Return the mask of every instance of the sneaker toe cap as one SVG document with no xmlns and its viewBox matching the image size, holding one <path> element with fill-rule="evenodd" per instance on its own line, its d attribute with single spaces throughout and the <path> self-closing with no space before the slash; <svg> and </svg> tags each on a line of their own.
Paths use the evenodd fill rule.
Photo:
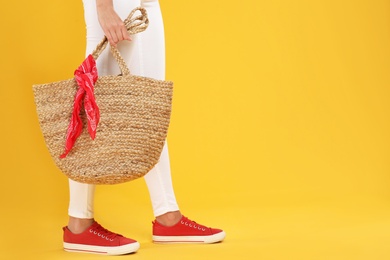
<svg viewBox="0 0 390 260">
<path fill-rule="evenodd" d="M 137 241 L 129 238 L 123 237 L 121 237 L 119 241 L 119 245 L 125 245 L 135 243 L 137 243 Z"/>
<path fill-rule="evenodd" d="M 216 234 L 223 232 L 223 230 L 214 228 L 211 228 L 211 232 L 213 235 Z"/>
</svg>

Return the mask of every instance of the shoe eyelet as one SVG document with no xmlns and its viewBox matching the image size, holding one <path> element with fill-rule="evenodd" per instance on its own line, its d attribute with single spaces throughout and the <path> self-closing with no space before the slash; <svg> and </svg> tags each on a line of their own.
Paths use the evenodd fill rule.
<svg viewBox="0 0 390 260">
<path fill-rule="evenodd" d="M 114 239 L 110 239 L 111 242 L 115 240 Z"/>
<path fill-rule="evenodd" d="M 201 230 L 203 228 L 199 227 L 198 226 L 198 230 Z"/>
<path fill-rule="evenodd" d="M 185 225 L 188 226 L 188 224 L 189 223 L 185 222 Z"/>
<path fill-rule="evenodd" d="M 88 231 L 91 233 L 93 233 L 93 230 L 91 229 Z"/>
<path fill-rule="evenodd" d="M 184 224 L 183 220 L 182 222 L 181 220 L 181 224 Z"/>
<path fill-rule="evenodd" d="M 207 229 L 203 228 L 202 227 L 202 231 L 205 231 Z"/>
<path fill-rule="evenodd" d="M 197 226 L 196 225 L 193 226 L 196 230 Z"/>
<path fill-rule="evenodd" d="M 189 227 L 192 227 L 191 223 L 190 225 L 189 223 Z"/>
<path fill-rule="evenodd" d="M 107 237 L 104 239 L 109 240 L 109 238 Z"/>
<path fill-rule="evenodd" d="M 101 236 L 100 232 L 99 234 L 98 232 L 98 236 Z"/>
<path fill-rule="evenodd" d="M 97 234 L 97 232 L 95 231 L 92 233 Z"/>
<path fill-rule="evenodd" d="M 100 237 L 105 238 L 105 236 L 103 235 Z"/>
</svg>

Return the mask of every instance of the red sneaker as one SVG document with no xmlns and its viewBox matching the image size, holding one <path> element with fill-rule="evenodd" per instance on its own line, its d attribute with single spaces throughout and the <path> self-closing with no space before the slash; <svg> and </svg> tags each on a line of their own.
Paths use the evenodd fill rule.
<svg viewBox="0 0 390 260">
<path fill-rule="evenodd" d="M 153 242 L 170 243 L 214 243 L 222 241 L 225 237 L 225 232 L 219 229 L 210 228 L 196 223 L 183 216 L 182 216 L 181 220 L 173 226 L 168 227 L 160 224 L 156 221 L 153 222 Z"/>
<path fill-rule="evenodd" d="M 140 246 L 138 242 L 134 240 L 124 237 L 122 235 L 114 233 L 104 228 L 99 224 L 95 221 L 87 230 L 80 234 L 74 234 L 66 227 L 63 228 L 64 233 L 63 238 L 63 245 L 65 251 L 74 252 L 79 252 L 100 254 L 115 255 L 119 255 L 131 253 L 136 252 Z"/>
</svg>

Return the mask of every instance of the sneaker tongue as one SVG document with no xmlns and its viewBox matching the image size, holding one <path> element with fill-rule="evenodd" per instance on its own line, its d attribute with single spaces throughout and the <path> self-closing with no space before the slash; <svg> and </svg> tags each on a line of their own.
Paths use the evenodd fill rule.
<svg viewBox="0 0 390 260">
<path fill-rule="evenodd" d="M 112 232 L 104 228 L 99 224 L 96 222 L 95 221 L 96 225 L 93 228 L 95 231 L 109 238 L 113 239 L 118 236 L 120 237 L 124 237 L 122 235 Z"/>
<path fill-rule="evenodd" d="M 196 222 L 191 220 L 186 217 L 183 216 L 183 220 L 189 222 L 189 223 L 193 223 L 194 224 L 198 227 L 209 229 L 210 228 L 203 225 L 199 224 Z"/>
</svg>

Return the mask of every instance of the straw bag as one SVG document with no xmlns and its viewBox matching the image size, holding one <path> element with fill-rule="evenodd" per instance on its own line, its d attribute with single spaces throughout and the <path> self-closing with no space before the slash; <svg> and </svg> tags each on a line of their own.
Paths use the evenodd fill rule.
<svg viewBox="0 0 390 260">
<path fill-rule="evenodd" d="M 170 119 L 173 87 L 173 82 L 131 75 L 127 66 L 116 48 L 111 47 L 111 51 L 119 66 L 122 74 L 98 77 L 93 87 L 86 83 L 90 88 L 85 90 L 80 87 L 79 82 L 80 78 L 92 80 L 91 74 L 80 75 L 75 73 L 90 65 L 84 62 L 74 74 L 76 78 L 47 84 L 33 85 L 33 90 L 40 126 L 48 149 L 55 163 L 64 174 L 75 181 L 93 184 L 113 184 L 125 182 L 141 177 L 151 170 L 158 161 L 166 138 Z M 130 14 L 128 18 L 124 21 L 129 33 L 133 34 L 145 30 L 148 25 L 146 10 L 142 8 L 136 8 Z M 93 63 L 108 44 L 105 37 L 86 61 Z M 76 108 L 77 101 L 81 102 L 81 114 Z M 135 11 L 140 11 L 141 15 L 135 16 Z M 75 130 L 78 126 L 79 133 Z"/>
</svg>

